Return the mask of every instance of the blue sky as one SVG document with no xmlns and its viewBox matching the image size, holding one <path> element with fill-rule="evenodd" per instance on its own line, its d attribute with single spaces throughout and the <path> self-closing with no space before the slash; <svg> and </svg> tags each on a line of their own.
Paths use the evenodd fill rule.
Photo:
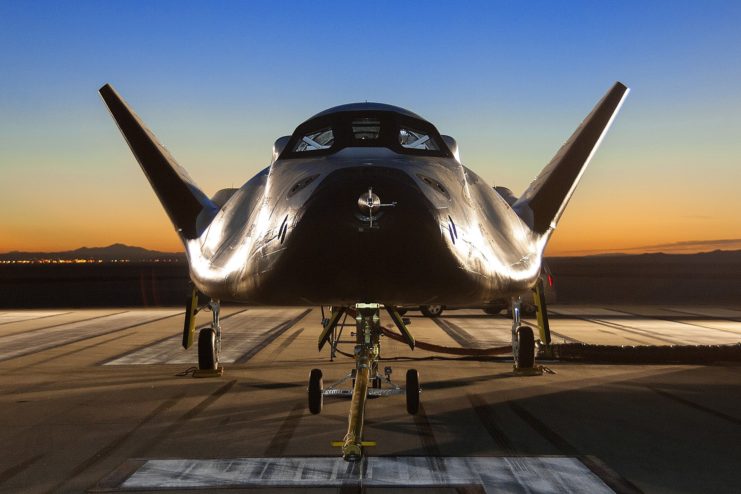
<svg viewBox="0 0 741 494">
<path fill-rule="evenodd" d="M 96 93 L 106 81 L 113 84 L 207 192 L 242 183 L 268 163 L 272 142 L 311 115 L 333 105 L 362 100 L 386 102 L 412 109 L 458 139 L 464 162 L 492 183 L 521 192 L 615 80 L 626 82 L 633 91 L 564 217 L 553 243 L 562 251 L 623 248 L 679 241 L 741 238 L 740 201 L 734 183 L 741 183 L 741 3 L 737 2 L 217 2 L 20 2 L 1 0 L 0 9 L 0 167 L 5 178 L 0 186 L 0 208 L 16 211 L 0 225 L 9 234 L 0 250 L 41 246 L 73 247 L 119 241 L 162 247 L 178 248 L 172 230 Z M 105 214 L 90 211 L 115 211 L 117 223 L 131 228 L 110 229 Z M 604 229 L 605 218 L 619 226 Z M 645 211 L 637 225 L 633 212 Z"/>
</svg>

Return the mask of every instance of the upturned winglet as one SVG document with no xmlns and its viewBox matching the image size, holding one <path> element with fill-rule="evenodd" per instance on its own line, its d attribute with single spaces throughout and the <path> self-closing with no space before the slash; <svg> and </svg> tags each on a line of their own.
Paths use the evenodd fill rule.
<svg viewBox="0 0 741 494">
<path fill-rule="evenodd" d="M 107 84 L 98 90 L 110 112 L 177 231 L 185 239 L 197 238 L 219 209 L 196 185 L 187 173 L 177 162 L 118 94 L 111 85 Z"/>
<path fill-rule="evenodd" d="M 556 154 L 549 164 L 545 167 L 517 201 L 513 204 L 513 208 L 538 234 L 545 234 L 554 229 L 588 164 L 614 119 L 629 92 L 629 88 L 617 81 Z"/>
</svg>

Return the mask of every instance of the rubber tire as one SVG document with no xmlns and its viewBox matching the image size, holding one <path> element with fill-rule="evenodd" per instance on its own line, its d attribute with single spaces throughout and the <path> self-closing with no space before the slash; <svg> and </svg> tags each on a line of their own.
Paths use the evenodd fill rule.
<svg viewBox="0 0 741 494">
<path fill-rule="evenodd" d="M 309 376 L 308 395 L 308 404 L 310 412 L 315 415 L 321 412 L 323 405 L 323 380 L 322 371 L 319 369 L 312 369 Z"/>
<path fill-rule="evenodd" d="M 199 331 L 198 342 L 198 364 L 199 370 L 216 370 L 218 362 L 216 356 L 216 336 L 215 331 L 211 328 L 204 328 Z"/>
<path fill-rule="evenodd" d="M 423 315 L 430 318 L 435 318 L 440 317 L 444 310 L 444 306 L 440 305 L 428 305 L 424 306 L 420 306 L 420 310 Z"/>
<path fill-rule="evenodd" d="M 407 313 L 409 309 L 405 308 L 397 308 L 397 310 L 398 314 L 402 316 L 406 314 Z"/>
<path fill-rule="evenodd" d="M 419 375 L 417 369 L 408 369 L 406 375 L 406 406 L 407 412 L 411 415 L 415 415 L 418 413 L 420 400 L 420 392 Z"/>
<path fill-rule="evenodd" d="M 484 313 L 485 313 L 489 315 L 499 315 L 503 309 L 499 308 L 499 309 L 492 307 L 488 307 L 482 309 Z"/>
<path fill-rule="evenodd" d="M 534 364 L 534 353 L 535 347 L 533 329 L 527 326 L 521 326 L 516 330 L 518 341 L 518 368 L 532 368 Z"/>
</svg>

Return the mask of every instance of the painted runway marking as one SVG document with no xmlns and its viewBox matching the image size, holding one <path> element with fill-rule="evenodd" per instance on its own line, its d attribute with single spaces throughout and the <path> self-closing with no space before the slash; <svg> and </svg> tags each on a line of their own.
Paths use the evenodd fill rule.
<svg viewBox="0 0 741 494">
<path fill-rule="evenodd" d="M 728 324 L 724 327 L 713 328 L 706 324 L 700 325 L 695 321 L 672 320 L 634 315 L 623 311 L 601 308 L 581 308 L 559 307 L 551 311 L 556 315 L 561 315 L 577 317 L 586 322 L 607 326 L 617 330 L 652 338 L 667 344 L 696 345 L 709 345 L 739 343 L 740 335 L 728 329 L 740 329 L 741 323 L 737 323 L 731 328 Z M 713 314 L 717 317 L 721 317 L 725 313 L 724 309 L 706 309 L 707 315 Z M 626 320 L 626 314 L 631 318 Z M 566 329 L 561 327 L 561 332 Z"/>
<path fill-rule="evenodd" d="M 483 349 L 510 345 L 512 340 L 511 332 L 512 324 L 510 319 L 497 316 L 479 316 L 469 317 L 457 316 L 454 323 L 450 317 L 434 319 L 434 322 L 464 348 Z M 582 343 L 582 341 L 550 329 L 553 337 L 570 343 Z M 523 323 L 532 327 L 537 331 L 537 324 L 535 320 L 523 319 Z"/>
<path fill-rule="evenodd" d="M 294 488 L 358 486 L 371 488 L 480 486 L 486 493 L 503 492 L 555 493 L 611 493 L 615 492 L 578 458 L 572 457 L 368 457 L 357 463 L 349 463 L 339 458 L 298 457 L 282 458 L 186 459 L 132 461 L 133 472 L 122 481 L 121 471 L 116 472 L 97 485 L 99 489 L 122 491 L 137 490 L 271 487 Z"/>
<path fill-rule="evenodd" d="M 727 318 L 732 314 L 741 312 L 720 308 L 692 308 L 693 312 L 705 320 L 682 320 L 681 316 L 673 318 L 660 315 L 639 314 L 614 308 L 558 306 L 548 310 L 551 314 L 551 331 L 554 341 L 563 341 L 573 343 L 596 343 L 626 345 L 718 345 L 738 343 L 741 339 L 741 323 Z M 511 340 L 511 323 L 509 319 L 498 317 L 489 317 L 462 311 L 458 314 L 434 320 L 438 325 L 463 347 L 476 349 L 508 345 Z M 534 320 L 525 320 L 533 328 L 538 327 Z M 660 309 L 667 313 L 677 312 L 670 309 Z"/>
<path fill-rule="evenodd" d="M 142 325 L 179 314 L 182 311 L 169 309 L 141 309 L 122 312 L 102 317 L 59 325 L 42 331 L 38 330 L 7 335 L 0 338 L 3 351 L 0 357 L 1 361 L 57 347 L 90 338 L 96 337 Z"/>
<path fill-rule="evenodd" d="M 277 310 L 273 308 L 251 308 L 247 310 L 222 319 L 222 351 L 220 357 L 221 363 L 228 363 L 243 362 L 253 355 L 265 343 L 278 335 L 272 332 L 282 328 L 284 324 L 302 315 L 307 310 L 300 308 L 293 308 Z M 105 363 L 104 365 L 140 365 L 163 364 L 187 364 L 197 362 L 197 344 L 187 350 L 183 349 L 181 345 L 181 335 L 177 334 L 146 347 L 119 357 Z"/>
<path fill-rule="evenodd" d="M 17 311 L 0 313 L 0 325 L 9 324 L 15 322 L 46 318 L 71 313 L 68 311 L 59 311 L 37 310 L 25 310 L 23 311 Z"/>
</svg>

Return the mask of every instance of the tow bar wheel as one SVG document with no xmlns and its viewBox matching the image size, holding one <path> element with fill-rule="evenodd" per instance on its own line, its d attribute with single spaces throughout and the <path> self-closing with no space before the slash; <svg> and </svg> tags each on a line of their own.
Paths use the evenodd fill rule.
<svg viewBox="0 0 741 494">
<path fill-rule="evenodd" d="M 420 393 L 419 375 L 417 369 L 408 369 L 406 375 L 406 406 L 408 414 L 415 415 L 419 411 Z"/>
<path fill-rule="evenodd" d="M 312 369 L 310 373 L 308 389 L 308 401 L 309 409 L 312 414 L 318 414 L 321 412 L 323 404 L 323 380 L 322 371 L 319 369 Z"/>
</svg>

